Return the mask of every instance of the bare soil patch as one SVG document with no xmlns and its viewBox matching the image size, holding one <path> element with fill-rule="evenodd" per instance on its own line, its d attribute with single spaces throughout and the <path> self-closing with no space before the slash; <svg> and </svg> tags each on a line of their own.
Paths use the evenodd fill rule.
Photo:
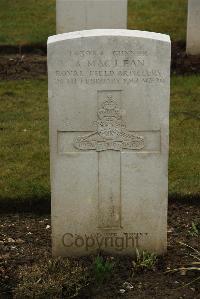
<svg viewBox="0 0 200 299">
<path fill-rule="evenodd" d="M 172 58 L 171 65 L 171 72 L 174 74 L 184 75 L 195 74 L 199 74 L 200 72 L 200 55 L 187 55 L 185 51 L 186 47 L 185 43 L 183 42 L 176 42 L 172 43 L 172 54 L 171 60 Z"/>
<path fill-rule="evenodd" d="M 17 54 L 18 55 L 15 54 L 11 55 L 1 55 L 0 58 L 0 79 L 3 80 L 10 80 L 31 79 L 37 79 L 43 77 L 47 75 L 47 61 L 46 56 L 35 54 L 34 55 L 30 54 L 25 54 L 21 55 Z"/>
<path fill-rule="evenodd" d="M 199 250 L 200 246 L 200 236 L 192 236 L 189 231 L 192 222 L 199 222 L 200 205 L 188 203 L 172 202 L 169 204 L 168 223 L 168 251 L 166 255 L 159 258 L 156 267 L 153 271 L 145 271 L 140 273 L 134 274 L 132 268 L 132 258 L 114 258 L 115 264 L 111 277 L 106 283 L 97 285 L 92 279 L 89 285 L 81 289 L 79 293 L 75 298 L 93 298 L 97 299 L 120 298 L 185 298 L 200 298 L 200 281 L 186 286 L 190 282 L 200 274 L 190 273 L 181 276 L 180 273 L 166 274 L 166 270 L 186 265 L 192 262 L 193 258 L 189 255 L 188 248 L 180 245 L 179 242 L 183 242 Z M 2 214 L 0 220 L 0 298 L 12 298 L 12 290 L 21 282 L 19 273 L 21 268 L 38 264 L 44 260 L 51 259 L 51 224 L 49 215 L 17 214 Z M 91 269 L 94 261 L 94 256 L 88 258 L 72 259 L 72 264 L 87 268 L 90 276 L 92 277 Z M 126 291 L 122 296 L 118 293 L 125 281 L 130 282 L 133 286 L 132 290 Z"/>
</svg>

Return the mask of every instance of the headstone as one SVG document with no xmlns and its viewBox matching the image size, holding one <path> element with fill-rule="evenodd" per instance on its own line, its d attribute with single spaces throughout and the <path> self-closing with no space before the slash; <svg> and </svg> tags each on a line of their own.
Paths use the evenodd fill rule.
<svg viewBox="0 0 200 299">
<path fill-rule="evenodd" d="M 168 136 L 169 114 L 170 76 L 170 40 L 167 35 L 139 31 L 106 29 L 75 32 L 50 37 L 48 41 L 48 60 L 51 168 L 52 222 L 53 254 L 64 256 L 86 255 L 100 251 L 107 253 L 133 255 L 136 249 L 159 253 L 166 251 L 167 220 L 168 174 Z"/>
<path fill-rule="evenodd" d="M 200 0 L 188 0 L 188 12 L 187 31 L 187 45 L 186 50 L 187 54 L 196 55 L 200 54 Z"/>
<path fill-rule="evenodd" d="M 64 33 L 74 31 L 90 29 L 96 29 L 109 28 L 114 29 L 123 28 L 123 29 L 127 28 L 127 0 L 57 0 L 56 5 L 56 13 L 57 33 Z"/>
</svg>

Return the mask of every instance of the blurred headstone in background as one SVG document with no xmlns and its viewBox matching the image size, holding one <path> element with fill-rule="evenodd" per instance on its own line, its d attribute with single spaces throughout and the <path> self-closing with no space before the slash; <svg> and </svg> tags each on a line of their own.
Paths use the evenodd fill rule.
<svg viewBox="0 0 200 299">
<path fill-rule="evenodd" d="M 187 54 L 196 55 L 200 54 L 200 0 L 188 0 L 188 12 L 187 31 L 187 43 L 186 50 Z"/>
<path fill-rule="evenodd" d="M 57 30 L 57 34 L 75 31 L 91 29 L 105 29 L 103 28 L 112 29 L 127 29 L 127 0 L 57 0 L 56 5 L 56 16 Z"/>
</svg>

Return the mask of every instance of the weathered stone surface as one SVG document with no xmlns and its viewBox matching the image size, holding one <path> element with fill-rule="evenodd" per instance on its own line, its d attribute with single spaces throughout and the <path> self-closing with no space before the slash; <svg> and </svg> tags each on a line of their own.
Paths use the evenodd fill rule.
<svg viewBox="0 0 200 299">
<path fill-rule="evenodd" d="M 135 248 L 162 253 L 166 250 L 167 240 L 168 155 L 169 105 L 170 83 L 170 40 L 168 36 L 155 33 L 125 30 L 87 30 L 89 31 L 76 32 L 50 37 L 48 43 L 49 110 L 50 116 L 51 185 L 52 199 L 52 224 L 53 254 L 67 256 L 93 254 L 99 250 L 113 254 L 134 254 Z"/>
<path fill-rule="evenodd" d="M 123 28 L 123 29 L 127 28 L 127 0 L 57 0 L 56 5 L 56 13 L 57 33 L 64 33 L 74 31 L 90 29 L 96 29 L 109 28 L 114 29 Z"/>
<path fill-rule="evenodd" d="M 186 49 L 187 53 L 192 55 L 196 55 L 200 54 L 200 1 L 198 0 L 188 0 L 188 12 L 187 31 L 187 45 Z"/>
</svg>

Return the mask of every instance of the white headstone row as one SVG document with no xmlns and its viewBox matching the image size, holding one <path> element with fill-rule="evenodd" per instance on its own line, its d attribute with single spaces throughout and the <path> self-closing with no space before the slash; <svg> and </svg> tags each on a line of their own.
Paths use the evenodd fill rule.
<svg viewBox="0 0 200 299">
<path fill-rule="evenodd" d="M 108 30 L 92 30 L 69 33 L 50 37 L 48 41 L 49 114 L 50 124 L 51 178 L 52 206 L 52 227 L 53 255 L 70 256 L 85 255 L 102 251 L 106 253 L 133 255 L 136 248 L 158 253 L 165 252 L 167 244 L 167 209 L 168 187 L 168 143 L 169 121 L 170 71 L 170 40 L 167 35 L 139 31 L 106 29 Z"/>
<path fill-rule="evenodd" d="M 57 34 L 70 32 L 75 31 L 91 29 L 120 29 L 127 29 L 127 0 L 56 0 L 56 14 Z M 187 54 L 196 55 L 200 54 L 200 0 L 188 0 L 188 10 L 187 31 L 187 35 L 186 50 Z"/>
</svg>

